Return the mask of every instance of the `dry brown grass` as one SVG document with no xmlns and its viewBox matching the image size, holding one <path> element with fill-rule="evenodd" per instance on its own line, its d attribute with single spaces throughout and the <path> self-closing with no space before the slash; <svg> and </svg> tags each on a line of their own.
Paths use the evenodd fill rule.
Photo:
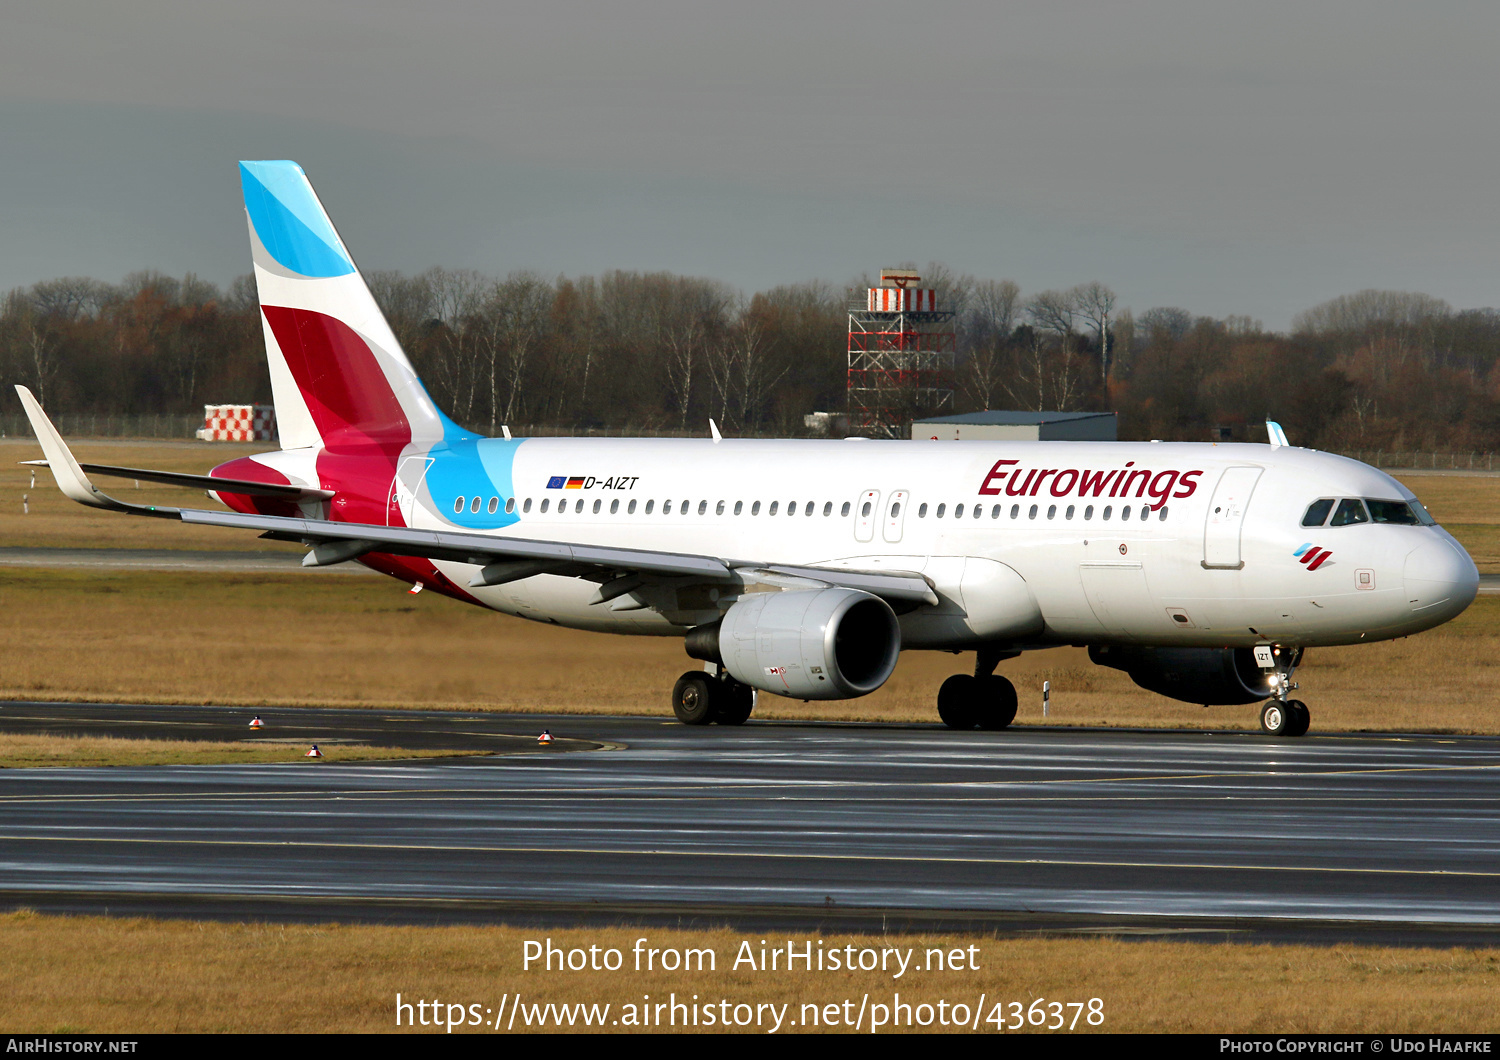
<svg viewBox="0 0 1500 1060">
<path fill-rule="evenodd" d="M 609 1002 L 616 1017 L 622 1004 L 669 998 L 786 1004 L 788 1018 L 798 1019 L 803 1003 L 886 1001 L 899 989 L 902 1003 L 976 1002 L 980 994 L 1009 1002 L 1103 1000 L 1105 1032 L 1494 1032 L 1500 1021 L 1493 1002 L 1500 980 L 1500 951 L 1237 945 L 1083 939 L 999 939 L 963 936 L 826 936 L 824 946 L 916 947 L 919 962 L 928 947 L 977 947 L 978 971 L 883 973 L 754 972 L 731 969 L 741 939 L 784 946 L 788 935 L 636 928 L 546 930 L 522 928 L 256 925 L 33 915 L 24 911 L 0 917 L 0 1033 L 361 1032 L 394 1030 L 396 996 L 497 1009 L 503 996 L 520 993 L 525 1003 Z M 521 969 L 522 941 L 550 937 L 559 948 L 616 947 L 632 968 L 631 947 L 643 935 L 657 948 L 710 947 L 718 958 L 713 972 L 526 972 Z"/>
<path fill-rule="evenodd" d="M 18 466 L 18 461 L 44 457 L 35 440 L 9 439 L 0 442 L 0 547 L 38 547 L 301 551 L 300 545 L 260 540 L 254 531 L 188 526 L 175 521 L 129 517 L 83 507 L 63 496 L 46 468 L 36 468 L 36 487 L 30 487 L 32 468 Z M 72 444 L 76 458 L 85 462 L 201 474 L 226 461 L 272 448 L 264 444 L 182 442 L 136 443 L 89 441 Z M 105 492 L 131 503 L 216 509 L 220 506 L 196 490 L 143 483 L 137 490 L 131 480 L 99 477 L 95 484 Z M 23 514 L 22 495 L 28 498 L 30 514 Z"/>
<path fill-rule="evenodd" d="M 266 575 L 0 570 L 0 636 L 8 647 L 0 658 L 0 698 L 199 703 L 252 706 L 332 705 L 590 713 L 668 713 L 669 688 L 679 672 L 695 667 L 675 639 L 633 638 L 579 632 L 509 618 L 426 593 L 410 596 L 396 580 Z M 1457 621 L 1410 639 L 1312 651 L 1298 676 L 1318 730 L 1500 732 L 1500 597 L 1483 596 Z M 1021 690 L 1020 724 L 1041 724 L 1041 683 L 1053 681 L 1051 724 L 1254 728 L 1257 707 L 1194 708 L 1139 689 L 1122 673 L 1090 664 L 1083 649 L 1059 648 L 1027 654 L 1001 667 Z M 813 705 L 764 696 L 757 717 L 933 722 L 935 689 L 947 675 L 970 667 L 973 657 L 907 651 L 889 683 L 869 698 Z"/>
<path fill-rule="evenodd" d="M 474 752 L 435 750 L 415 750 L 325 742 L 319 745 L 323 759 L 306 758 L 310 742 L 262 740 L 235 742 L 143 739 L 107 737 L 84 737 L 55 734 L 0 734 L 0 768 L 63 766 L 71 767 L 222 764 L 303 762 L 312 766 L 328 763 L 470 755 Z"/>
</svg>

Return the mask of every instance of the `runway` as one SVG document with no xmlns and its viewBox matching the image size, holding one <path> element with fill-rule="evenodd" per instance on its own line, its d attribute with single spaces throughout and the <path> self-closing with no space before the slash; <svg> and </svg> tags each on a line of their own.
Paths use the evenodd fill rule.
<svg viewBox="0 0 1500 1060">
<path fill-rule="evenodd" d="M 1003 931 L 1159 932 L 1217 937 L 1349 939 L 1461 944 L 1500 944 L 1500 738 L 1318 736 L 1285 741 L 1254 734 L 1033 728 L 957 734 L 937 726 L 752 722 L 743 728 L 688 728 L 662 718 L 310 710 L 263 711 L 267 736 L 513 751 L 543 727 L 588 749 L 379 764 L 0 770 L 0 904 L 195 915 L 416 920 L 682 920 L 775 924 L 976 925 Z M 9 703 L 0 705 L 0 730 L 218 737 L 243 731 L 249 710 Z"/>
</svg>

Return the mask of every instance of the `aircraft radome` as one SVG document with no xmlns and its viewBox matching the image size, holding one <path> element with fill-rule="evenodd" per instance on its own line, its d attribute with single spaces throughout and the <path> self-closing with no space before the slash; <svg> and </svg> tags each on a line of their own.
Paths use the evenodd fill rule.
<svg viewBox="0 0 1500 1060">
<path fill-rule="evenodd" d="M 1016 689 L 994 669 L 1024 651 L 1085 644 L 1094 662 L 1124 670 L 1142 687 L 1196 705 L 1264 702 L 1262 728 L 1282 736 L 1305 733 L 1310 720 L 1291 679 L 1305 649 L 1407 636 L 1453 619 L 1475 598 L 1479 576 L 1468 554 L 1393 477 L 1353 460 L 1282 444 L 733 440 L 483 438 L 456 425 L 437 408 L 411 367 L 301 168 L 291 161 L 242 162 L 241 176 L 282 450 L 233 460 L 202 476 L 78 464 L 29 391 L 17 388 L 61 490 L 84 505 L 199 524 L 247 528 L 308 545 L 307 566 L 353 561 L 426 589 L 522 618 L 609 633 L 679 637 L 706 668 L 683 674 L 672 693 L 676 717 L 689 724 L 745 722 L 757 691 L 808 700 L 857 698 L 883 686 L 904 648 L 976 653 L 974 673 L 951 676 L 937 694 L 938 714 L 953 728 L 1005 728 L 1016 714 Z M 96 490 L 85 472 L 209 488 L 229 512 L 128 505 Z"/>
</svg>

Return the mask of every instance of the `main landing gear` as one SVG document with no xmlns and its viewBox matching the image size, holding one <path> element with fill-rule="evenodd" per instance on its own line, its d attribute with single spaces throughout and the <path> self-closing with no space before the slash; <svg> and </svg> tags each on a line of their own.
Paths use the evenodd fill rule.
<svg viewBox="0 0 1500 1060">
<path fill-rule="evenodd" d="M 673 691 L 673 710 L 678 720 L 687 725 L 707 725 L 713 723 L 724 725 L 741 725 L 749 718 L 755 703 L 755 690 L 724 674 L 718 675 L 702 670 L 685 672 L 677 681 Z"/>
<path fill-rule="evenodd" d="M 1017 690 L 1008 679 L 992 673 L 1001 658 L 1013 657 L 1014 653 L 981 650 L 978 655 L 975 674 L 956 674 L 945 680 L 938 693 L 937 705 L 940 718 L 950 728 L 968 730 L 974 729 L 997 730 L 1006 728 L 1016 716 L 1018 704 Z"/>
</svg>

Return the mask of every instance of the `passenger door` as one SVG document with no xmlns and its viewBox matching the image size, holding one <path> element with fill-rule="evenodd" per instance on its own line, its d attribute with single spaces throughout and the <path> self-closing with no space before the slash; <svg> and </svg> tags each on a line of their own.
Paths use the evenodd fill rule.
<svg viewBox="0 0 1500 1060">
<path fill-rule="evenodd" d="M 1207 569 L 1240 569 L 1244 566 L 1241 553 L 1241 532 L 1245 514 L 1252 492 L 1264 469 L 1257 467 L 1229 467 L 1223 472 L 1214 492 L 1206 517 L 1202 566 Z"/>
<path fill-rule="evenodd" d="M 425 476 L 434 460 L 427 457 L 409 457 L 401 461 L 392 483 L 387 510 L 387 525 L 411 527 L 418 493 Z"/>
</svg>

